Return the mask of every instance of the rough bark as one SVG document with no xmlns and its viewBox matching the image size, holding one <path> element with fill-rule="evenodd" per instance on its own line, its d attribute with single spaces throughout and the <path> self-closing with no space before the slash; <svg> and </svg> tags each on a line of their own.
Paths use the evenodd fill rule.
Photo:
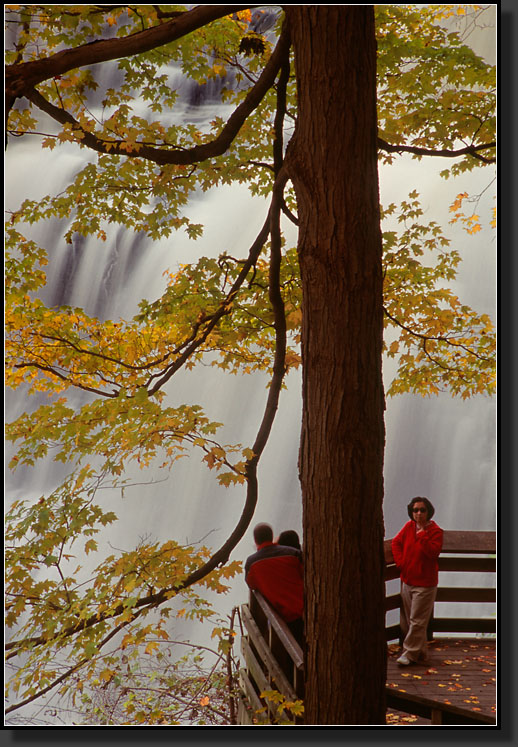
<svg viewBox="0 0 518 747">
<path fill-rule="evenodd" d="M 382 502 L 383 498 L 384 402 L 382 379 L 382 277 L 377 158 L 376 91 L 376 49 L 373 6 L 286 6 L 295 56 L 299 106 L 296 133 L 289 152 L 289 171 L 297 193 L 300 226 L 298 247 L 303 291 L 302 353 L 303 361 L 303 416 L 300 467 L 303 501 L 306 601 L 306 676 L 305 719 L 307 724 L 385 724 L 384 694 L 386 657 L 384 630 L 383 540 Z"/>
</svg>

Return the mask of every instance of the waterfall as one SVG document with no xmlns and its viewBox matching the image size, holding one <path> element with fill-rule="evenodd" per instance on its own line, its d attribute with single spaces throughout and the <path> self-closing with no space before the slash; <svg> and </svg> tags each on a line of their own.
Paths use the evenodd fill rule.
<svg viewBox="0 0 518 747">
<path fill-rule="evenodd" d="M 425 399 L 408 394 L 387 402 L 384 511 L 386 537 L 394 536 L 406 519 L 406 504 L 415 495 L 426 495 L 436 507 L 436 521 L 445 529 L 495 529 L 495 401 L 481 396 L 464 402 L 446 395 Z M 235 256 L 243 256 L 265 219 L 266 201 L 251 197 L 244 187 L 222 187 L 193 197 L 187 213 L 205 226 L 204 236 L 194 243 L 181 233 L 155 243 L 142 234 L 113 231 L 105 244 L 94 239 L 74 238 L 72 246 L 64 245 L 62 222 L 37 227 L 39 241 L 49 252 L 48 284 L 44 298 L 48 303 L 83 306 L 87 312 L 105 318 L 133 316 L 140 298 L 156 299 L 166 287 L 162 272 L 200 256 L 214 256 L 224 249 Z M 243 506 L 244 487 L 222 488 L 195 457 L 181 460 L 164 481 L 127 489 L 119 523 L 103 534 L 106 547 L 132 548 L 143 535 L 157 541 L 197 542 L 203 538 L 214 548 L 220 547 L 232 530 Z M 273 524 L 275 534 L 290 527 L 301 533 L 301 496 L 297 467 L 301 419 L 301 376 L 292 371 L 281 394 L 279 412 L 259 468 L 260 500 L 251 526 L 230 557 L 243 560 L 253 551 L 252 526 L 261 520 Z M 167 390 L 169 403 L 195 402 L 203 406 L 211 419 L 226 423 L 221 440 L 250 446 L 261 418 L 267 395 L 267 376 L 261 375 L 230 377 L 217 370 L 201 368 L 175 376 Z M 43 151 L 36 137 L 10 143 L 6 164 L 7 208 L 14 208 L 23 200 L 59 190 L 81 162 L 76 147 L 66 145 L 55 152 Z M 471 175 L 446 184 L 435 177 L 440 166 L 403 159 L 392 169 L 380 168 L 381 202 L 397 202 L 415 188 L 422 194 L 428 217 L 444 225 L 449 221 L 447 206 L 467 183 L 485 188 L 486 174 Z M 493 238 L 486 229 L 470 238 L 456 225 L 449 230 L 464 258 L 454 290 L 478 311 L 495 312 L 495 264 Z M 6 478 L 6 499 L 37 497 L 50 490 L 63 478 L 64 468 L 49 461 Z M 234 580 L 230 594 L 215 601 L 223 613 L 246 600 L 248 592 L 242 576 Z M 24 391 L 7 396 L 7 413 L 9 420 L 27 408 Z M 384 361 L 384 375 L 387 386 L 394 372 L 392 361 Z M 198 92 L 191 91 L 185 110 L 199 105 Z M 293 227 L 285 226 L 289 247 L 296 243 Z M 120 495 L 106 492 L 102 500 L 108 504 Z M 215 107 L 214 101 L 204 99 L 203 106 Z M 482 209 L 488 212 L 491 207 L 485 197 Z"/>
</svg>

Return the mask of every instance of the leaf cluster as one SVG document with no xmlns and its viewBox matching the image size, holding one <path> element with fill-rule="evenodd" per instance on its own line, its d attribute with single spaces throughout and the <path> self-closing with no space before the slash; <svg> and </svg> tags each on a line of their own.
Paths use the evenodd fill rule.
<svg viewBox="0 0 518 747">
<path fill-rule="evenodd" d="M 384 231 L 384 294 L 385 326 L 391 328 L 392 342 L 385 341 L 385 349 L 389 357 L 398 359 L 398 371 L 387 392 L 389 396 L 405 392 L 411 392 L 423 395 L 437 394 L 443 389 L 465 398 L 478 394 L 493 394 L 496 384 L 494 367 L 495 353 L 495 336 L 492 322 L 487 314 L 478 314 L 459 300 L 449 287 L 456 276 L 457 267 L 461 260 L 459 251 L 450 247 L 450 240 L 444 236 L 442 228 L 433 221 L 427 224 L 423 222 L 423 211 L 416 191 L 397 209 L 393 203 L 383 211 L 383 219 L 395 218 L 403 227 L 402 232 Z M 420 257 L 429 256 L 430 265 L 424 264 Z"/>
<path fill-rule="evenodd" d="M 376 7 L 378 50 L 378 107 L 379 136 L 393 145 L 408 145 L 432 151 L 453 150 L 461 144 L 469 147 L 494 141 L 496 80 L 495 68 L 486 62 L 462 41 L 461 34 L 440 22 L 449 12 L 444 6 L 424 5 L 417 6 L 384 5 Z M 443 171 L 443 176 L 456 175 L 471 170 L 478 165 L 475 155 L 468 154 Z M 394 159 L 393 151 L 387 154 L 382 153 L 382 160 L 391 163 Z M 491 156 L 491 152 L 482 150 L 480 154 Z M 417 150 L 414 157 L 419 158 L 423 155 Z"/>
</svg>

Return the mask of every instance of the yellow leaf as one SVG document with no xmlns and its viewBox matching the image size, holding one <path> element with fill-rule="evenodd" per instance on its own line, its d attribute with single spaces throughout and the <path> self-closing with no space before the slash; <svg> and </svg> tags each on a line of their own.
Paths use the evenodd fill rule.
<svg viewBox="0 0 518 747">
<path fill-rule="evenodd" d="M 158 642 L 152 641 L 147 644 L 147 645 L 145 649 L 145 653 L 148 654 L 152 654 L 156 648 L 157 649 L 159 646 Z"/>
<path fill-rule="evenodd" d="M 121 649 L 125 649 L 129 644 L 134 642 L 134 636 L 130 634 L 126 634 L 122 640 L 121 645 Z"/>
</svg>

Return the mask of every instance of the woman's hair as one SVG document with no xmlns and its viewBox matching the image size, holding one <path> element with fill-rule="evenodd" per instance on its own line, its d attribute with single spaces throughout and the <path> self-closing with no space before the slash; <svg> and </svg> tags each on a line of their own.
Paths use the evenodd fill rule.
<svg viewBox="0 0 518 747">
<path fill-rule="evenodd" d="M 279 536 L 277 542 L 280 545 L 292 547 L 297 549 L 301 549 L 299 537 L 295 530 L 284 530 Z"/>
<path fill-rule="evenodd" d="M 420 502 L 424 503 L 427 509 L 427 518 L 431 519 L 434 514 L 435 510 L 432 504 L 427 497 L 421 497 L 417 496 L 417 497 L 412 498 L 410 502 L 407 507 L 408 514 L 411 519 L 413 519 L 413 514 L 412 510 L 415 503 Z"/>
<path fill-rule="evenodd" d="M 268 541 L 273 541 L 273 531 L 271 526 L 265 523 L 261 523 L 256 525 L 253 532 L 254 540 L 257 545 L 261 544 Z"/>
</svg>

